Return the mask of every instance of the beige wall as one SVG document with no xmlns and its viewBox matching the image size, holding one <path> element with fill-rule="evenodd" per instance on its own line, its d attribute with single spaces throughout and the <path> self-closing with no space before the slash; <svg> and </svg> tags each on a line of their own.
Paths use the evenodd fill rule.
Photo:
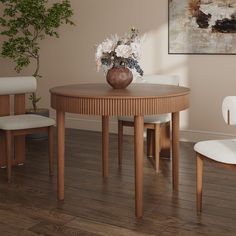
<svg viewBox="0 0 236 236">
<path fill-rule="evenodd" d="M 142 66 L 146 74 L 156 73 L 179 74 L 181 77 L 181 85 L 188 86 L 191 88 L 191 107 L 188 112 L 184 112 L 182 115 L 181 127 L 183 131 L 182 138 L 193 140 L 209 137 L 210 138 L 219 134 L 236 134 L 236 130 L 231 127 L 227 127 L 224 123 L 221 114 L 221 103 L 224 96 L 236 94 L 236 75 L 235 71 L 236 60 L 236 56 L 204 56 L 168 55 L 168 0 L 122 0 L 118 1 L 112 0 L 71 0 L 75 13 L 74 20 L 77 27 L 65 26 L 60 31 L 61 35 L 60 39 L 47 39 L 41 43 L 41 73 L 44 77 L 39 83 L 39 92 L 43 99 L 40 105 L 46 107 L 50 107 L 49 94 L 48 89 L 51 87 L 70 83 L 89 82 L 104 82 L 104 74 L 96 72 L 94 60 L 94 51 L 95 45 L 107 37 L 114 33 L 122 34 L 127 31 L 133 26 L 139 28 L 141 33 L 146 33 L 146 40 L 143 47 L 143 53 Z M 69 114 L 67 117 L 67 127 L 85 128 L 97 130 L 100 128 L 100 122 L 92 117 L 84 118 Z M 13 69 L 13 64 L 9 61 L 5 59 L 0 59 L 0 76 L 12 76 L 16 74 Z M 32 73 L 32 66 L 21 73 L 25 75 Z M 112 121 L 112 128 L 116 124 Z M 54 116 L 53 110 L 51 115 Z"/>
</svg>

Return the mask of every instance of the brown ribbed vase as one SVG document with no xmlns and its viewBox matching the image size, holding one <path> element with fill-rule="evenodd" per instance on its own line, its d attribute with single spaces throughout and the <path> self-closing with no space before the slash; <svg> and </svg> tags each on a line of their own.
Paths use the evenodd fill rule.
<svg viewBox="0 0 236 236">
<path fill-rule="evenodd" d="M 115 89 L 123 89 L 127 87 L 132 81 L 133 79 L 133 75 L 131 71 L 127 68 L 123 67 L 114 67 L 110 69 L 109 69 L 106 76 L 106 79 L 109 85 Z"/>
</svg>

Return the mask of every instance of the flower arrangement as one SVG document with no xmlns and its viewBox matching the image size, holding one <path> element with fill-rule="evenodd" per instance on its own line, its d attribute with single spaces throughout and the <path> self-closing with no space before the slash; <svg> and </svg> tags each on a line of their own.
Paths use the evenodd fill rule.
<svg viewBox="0 0 236 236">
<path fill-rule="evenodd" d="M 137 72 L 141 76 L 143 76 L 143 71 L 138 63 L 141 57 L 141 47 L 142 39 L 139 35 L 138 29 L 132 28 L 130 34 L 126 34 L 124 37 L 120 38 L 116 35 L 113 35 L 97 46 L 95 57 L 98 70 L 99 71 L 102 67 L 106 73 L 110 69 L 116 67 L 122 67 L 129 68 L 133 72 Z"/>
</svg>

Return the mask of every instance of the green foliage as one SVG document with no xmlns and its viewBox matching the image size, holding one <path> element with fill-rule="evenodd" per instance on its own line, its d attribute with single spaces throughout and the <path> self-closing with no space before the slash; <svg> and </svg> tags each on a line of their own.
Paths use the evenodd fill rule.
<svg viewBox="0 0 236 236">
<path fill-rule="evenodd" d="M 30 64 L 32 59 L 36 61 L 36 69 L 33 75 L 37 78 L 39 78 L 39 55 L 40 47 L 39 43 L 47 36 L 59 38 L 58 28 L 62 25 L 65 24 L 75 25 L 71 20 L 73 13 L 70 2 L 69 0 L 63 0 L 57 3 L 50 4 L 48 0 L 0 0 L 0 8 L 3 8 L 3 14 L 0 18 L 0 34 L 7 39 L 3 42 L 1 54 L 3 57 L 12 59 L 16 63 L 15 70 L 19 72 Z M 32 96 L 32 101 L 34 102 L 38 101 L 37 96 Z"/>
</svg>

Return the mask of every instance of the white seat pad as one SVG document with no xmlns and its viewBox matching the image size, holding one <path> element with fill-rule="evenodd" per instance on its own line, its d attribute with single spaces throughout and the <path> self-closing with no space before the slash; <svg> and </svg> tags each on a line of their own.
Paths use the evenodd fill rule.
<svg viewBox="0 0 236 236">
<path fill-rule="evenodd" d="M 39 115 L 27 114 L 22 114 L 24 115 L 20 115 L 8 116 L 0 117 L 0 129 L 5 130 L 18 130 L 36 128 L 46 127 L 50 126 L 55 125 L 55 121 L 53 119 L 45 117 Z"/>
<path fill-rule="evenodd" d="M 144 123 L 165 123 L 170 121 L 171 119 L 171 115 L 169 114 L 159 114 L 161 115 L 156 115 L 144 116 Z M 125 121 L 134 122 L 134 117 L 132 116 L 119 116 L 118 119 L 119 120 Z"/>
<path fill-rule="evenodd" d="M 194 150 L 202 155 L 219 162 L 229 164 L 236 164 L 236 139 L 231 139 L 229 140 L 217 140 L 203 141 L 199 142 L 194 146 Z"/>
</svg>

